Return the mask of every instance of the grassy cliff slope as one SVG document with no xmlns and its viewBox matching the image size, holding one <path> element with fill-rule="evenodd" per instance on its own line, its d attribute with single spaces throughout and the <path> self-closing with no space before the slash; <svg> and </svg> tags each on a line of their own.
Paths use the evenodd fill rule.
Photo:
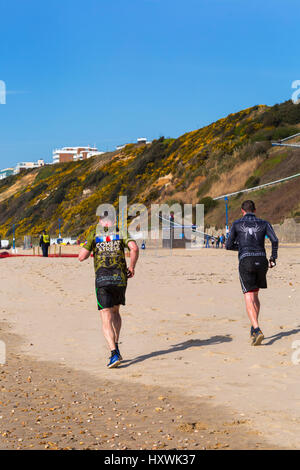
<svg viewBox="0 0 300 470">
<path fill-rule="evenodd" d="M 140 202 L 148 206 L 154 202 L 177 202 L 196 203 L 207 197 L 213 197 L 291 175 L 300 171 L 300 150 L 271 147 L 271 141 L 281 139 L 300 131 L 300 106 L 289 101 L 272 107 L 257 106 L 232 114 L 205 127 L 185 134 L 176 139 L 162 137 L 151 144 L 141 146 L 130 144 L 120 151 L 103 154 L 84 161 L 52 165 L 19 174 L 0 181 L 0 233 L 2 237 L 11 236 L 12 224 L 16 224 L 18 235 L 37 234 L 45 228 L 56 235 L 58 230 L 58 217 L 62 219 L 63 233 L 77 236 L 87 231 L 89 226 L 96 221 L 96 209 L 99 204 L 108 202 L 117 204 L 119 195 L 127 195 L 129 203 Z M 261 214 L 268 217 L 273 222 L 279 222 L 288 217 L 300 215 L 300 180 L 297 179 L 250 195 L 257 203 Z M 206 216 L 206 223 L 224 227 L 224 205 L 222 201 L 211 207 Z M 236 217 L 241 200 L 239 196 L 230 200 L 230 218 Z"/>
</svg>

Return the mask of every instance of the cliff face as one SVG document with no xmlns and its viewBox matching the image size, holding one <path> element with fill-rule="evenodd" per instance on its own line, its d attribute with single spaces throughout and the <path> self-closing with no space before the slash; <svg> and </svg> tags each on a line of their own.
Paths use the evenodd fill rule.
<svg viewBox="0 0 300 470">
<path fill-rule="evenodd" d="M 299 132 L 300 126 L 300 106 L 287 102 L 272 107 L 256 106 L 231 115 L 203 128 L 185 134 L 176 139 L 161 138 L 147 145 L 128 145 L 121 151 L 103 154 L 84 161 L 52 165 L 17 175 L 0 181 L 0 234 L 4 237 L 11 236 L 12 224 L 16 224 L 19 235 L 37 234 L 45 227 L 53 233 L 58 232 L 58 218 L 62 220 L 63 232 L 75 236 L 84 233 L 96 219 L 96 209 L 99 204 L 109 202 L 117 205 L 118 195 L 127 195 L 129 204 L 139 201 L 147 206 L 155 202 L 172 202 L 196 203 L 208 196 L 213 197 L 291 175 L 300 171 L 300 150 L 271 147 L 271 140 L 277 140 Z M 299 180 L 295 179 L 287 183 L 247 195 L 256 201 L 260 214 L 275 223 L 300 214 Z M 223 201 L 208 207 L 206 224 L 225 226 Z M 230 198 L 230 219 L 238 216 L 241 197 Z"/>
<path fill-rule="evenodd" d="M 300 241 L 300 223 L 298 223 L 293 219 L 288 218 L 287 220 L 286 218 L 283 224 L 274 224 L 274 229 L 278 237 L 280 242 L 287 243 L 299 243 Z M 299 222 L 300 222 L 300 218 L 299 217 Z"/>
</svg>

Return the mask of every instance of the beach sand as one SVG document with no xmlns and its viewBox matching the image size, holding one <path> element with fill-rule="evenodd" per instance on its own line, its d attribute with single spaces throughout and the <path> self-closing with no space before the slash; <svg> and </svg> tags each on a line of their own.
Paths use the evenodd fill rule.
<svg viewBox="0 0 300 470">
<path fill-rule="evenodd" d="M 80 264 L 75 258 L 9 258 L 0 260 L 1 327 L 0 338 L 7 344 L 7 363 L 0 367 L 0 448 L 103 448 L 108 449 L 171 448 L 300 448 L 300 420 L 299 365 L 292 363 L 293 342 L 300 339 L 299 304 L 300 246 L 280 247 L 278 266 L 268 273 L 269 288 L 261 292 L 261 327 L 266 337 L 261 347 L 250 347 L 249 328 L 237 272 L 237 254 L 220 249 L 184 250 L 159 250 L 142 252 L 134 278 L 129 281 L 126 306 L 122 308 L 123 327 L 120 347 L 124 361 L 118 369 L 107 370 L 108 351 L 102 336 L 100 320 L 95 300 L 92 259 Z"/>
</svg>

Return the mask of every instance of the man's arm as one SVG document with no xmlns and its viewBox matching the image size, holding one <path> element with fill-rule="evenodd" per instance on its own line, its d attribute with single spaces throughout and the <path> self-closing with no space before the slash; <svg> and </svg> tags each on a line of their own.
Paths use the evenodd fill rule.
<svg viewBox="0 0 300 470">
<path fill-rule="evenodd" d="M 79 252 L 78 256 L 78 260 L 81 262 L 89 258 L 89 257 L 91 253 L 90 251 L 83 247 L 82 247 Z"/>
<path fill-rule="evenodd" d="M 268 222 L 267 221 L 266 234 L 270 240 L 272 245 L 272 254 L 270 260 L 270 264 L 271 262 L 271 260 L 276 260 L 278 255 L 278 239 L 271 224 Z M 271 264 L 270 267 L 272 267 Z"/>
<path fill-rule="evenodd" d="M 233 223 L 227 240 L 225 246 L 227 250 L 239 251 L 238 250 L 238 242 L 237 244 L 236 239 L 237 234 L 236 232 L 235 223 Z"/>
<path fill-rule="evenodd" d="M 89 258 L 89 257 L 91 253 L 94 249 L 95 245 L 94 235 L 95 235 L 93 230 L 88 236 L 86 242 L 85 242 L 83 247 L 80 250 L 78 256 L 78 260 L 81 262 Z"/>
<path fill-rule="evenodd" d="M 134 276 L 135 272 L 135 268 L 139 255 L 139 249 L 135 241 L 132 241 L 128 242 L 128 247 L 130 251 L 130 264 L 128 270 L 128 277 L 130 278 Z"/>
</svg>

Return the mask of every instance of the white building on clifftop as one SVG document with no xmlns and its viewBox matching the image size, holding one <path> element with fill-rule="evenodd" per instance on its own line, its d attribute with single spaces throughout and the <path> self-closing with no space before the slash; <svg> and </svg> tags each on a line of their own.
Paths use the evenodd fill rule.
<svg viewBox="0 0 300 470">
<path fill-rule="evenodd" d="M 83 160 L 87 159 L 99 154 L 104 153 L 98 151 L 96 147 L 91 147 L 64 147 L 60 149 L 55 149 L 53 152 L 53 163 L 61 163 L 74 161 Z"/>
<path fill-rule="evenodd" d="M 23 162 L 17 163 L 17 164 L 14 170 L 14 174 L 17 174 L 25 170 L 37 168 L 44 166 L 45 164 L 43 159 L 41 159 L 36 162 Z"/>
</svg>

